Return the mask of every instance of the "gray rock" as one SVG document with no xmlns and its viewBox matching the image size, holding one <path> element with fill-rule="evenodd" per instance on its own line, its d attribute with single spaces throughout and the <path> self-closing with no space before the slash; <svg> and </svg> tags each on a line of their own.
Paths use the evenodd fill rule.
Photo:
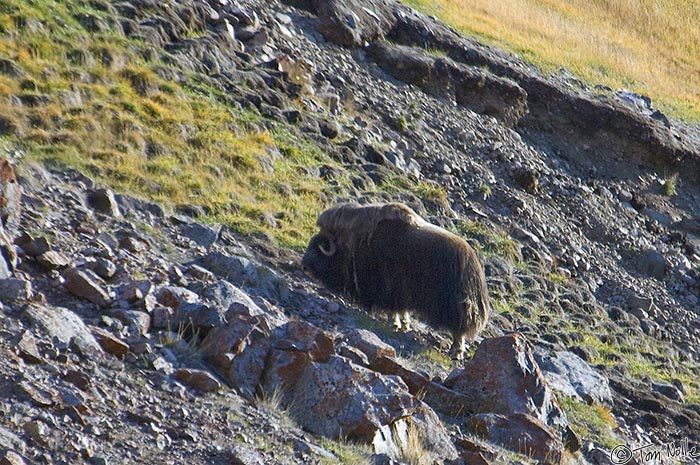
<svg viewBox="0 0 700 465">
<path fill-rule="evenodd" d="M 653 391 L 661 394 L 670 399 L 681 402 L 684 402 L 684 396 L 682 392 L 677 387 L 672 384 L 655 382 L 652 382 L 651 387 Z"/>
<path fill-rule="evenodd" d="M 104 279 L 111 279 L 115 275 L 117 268 L 115 264 L 111 261 L 103 258 L 98 258 L 93 262 L 88 262 L 87 267 L 96 273 L 100 277 Z"/>
<path fill-rule="evenodd" d="M 346 334 L 349 344 L 357 348 L 366 355 L 370 364 L 379 357 L 396 357 L 396 352 L 394 348 L 388 344 L 384 343 L 377 335 L 370 331 L 362 329 L 355 328 L 345 333 Z"/>
<path fill-rule="evenodd" d="M 652 277 L 658 279 L 663 279 L 666 273 L 667 265 L 666 258 L 662 254 L 655 250 L 646 250 L 637 255 L 633 261 L 638 272 L 645 276 Z"/>
<path fill-rule="evenodd" d="M 478 414 L 470 419 L 469 424 L 470 428 L 480 436 L 505 448 L 518 453 L 525 453 L 528 457 L 533 459 L 539 464 L 557 465 L 561 464 L 564 447 L 556 432 L 534 417 L 523 414 L 514 414 L 509 416 L 489 413 Z"/>
<path fill-rule="evenodd" d="M 243 445 L 238 445 L 229 451 L 228 456 L 228 462 L 232 465 L 265 465 L 266 462 L 264 458 L 256 449 Z"/>
<path fill-rule="evenodd" d="M 384 36 L 395 19 L 390 4 L 377 2 L 370 5 L 359 0 L 330 0 L 321 2 L 313 2 L 318 16 L 317 28 L 326 39 L 345 46 L 362 46 L 378 37 Z"/>
<path fill-rule="evenodd" d="M 5 279 L 0 279 L 0 302 L 7 303 L 11 303 L 21 301 L 28 301 L 34 296 L 31 282 L 20 278 L 7 278 Z"/>
<path fill-rule="evenodd" d="M 51 270 L 62 269 L 67 267 L 71 265 L 71 260 L 63 254 L 59 252 L 53 250 L 49 250 L 41 254 L 36 257 L 37 262 L 45 268 Z"/>
<path fill-rule="evenodd" d="M 5 449 L 24 450 L 25 446 L 24 442 L 21 438 L 11 431 L 6 429 L 2 426 L 0 426 L 0 448 Z"/>
<path fill-rule="evenodd" d="M 82 270 L 75 268 L 69 268 L 62 274 L 65 279 L 64 286 L 74 295 L 87 300 L 101 306 L 107 306 L 111 301 L 111 296 L 101 284 L 101 279 L 94 273 L 90 270 L 86 269 Z"/>
<path fill-rule="evenodd" d="M 653 299 L 651 298 L 639 295 L 634 294 L 627 297 L 627 304 L 630 309 L 639 308 L 646 312 L 649 312 L 653 304 Z"/>
<path fill-rule="evenodd" d="M 95 189 L 87 192 L 87 198 L 88 204 L 96 211 L 115 218 L 121 217 L 121 213 L 114 194 L 110 189 Z"/>
<path fill-rule="evenodd" d="M 192 240 L 198 245 L 207 249 L 211 247 L 218 239 L 221 231 L 221 225 L 204 225 L 197 223 L 190 223 L 180 225 L 180 231 L 182 235 Z"/>
<path fill-rule="evenodd" d="M 533 353 L 545 377 L 553 389 L 575 398 L 586 401 L 593 400 L 598 403 L 612 405 L 612 394 L 607 378 L 594 370 L 586 361 L 572 352 L 558 351 L 551 352 L 539 347 Z"/>
<path fill-rule="evenodd" d="M 24 311 L 30 320 L 47 334 L 66 346 L 73 344 L 78 347 L 83 354 L 88 355 L 98 354 L 102 352 L 101 348 L 88 328 L 76 314 L 65 308 L 59 307 L 49 307 L 34 305 L 29 305 Z"/>
<path fill-rule="evenodd" d="M 233 283 L 237 285 L 255 285 L 258 278 L 258 271 L 254 264 L 249 260 L 243 257 L 226 255 L 220 252 L 212 252 L 201 258 L 201 265 L 215 274 L 225 278 Z"/>
<path fill-rule="evenodd" d="M 414 428 L 427 450 L 439 460 L 454 460 L 457 456 L 457 452 L 437 416 L 431 409 L 409 393 L 402 381 L 354 365 L 343 357 L 333 356 L 325 363 L 306 363 L 287 373 L 286 380 L 290 387 L 291 405 L 296 406 L 292 411 L 297 423 L 316 434 L 332 437 L 348 437 L 372 443 L 377 451 L 390 454 L 397 460 L 396 450 L 405 445 L 407 430 Z"/>
</svg>

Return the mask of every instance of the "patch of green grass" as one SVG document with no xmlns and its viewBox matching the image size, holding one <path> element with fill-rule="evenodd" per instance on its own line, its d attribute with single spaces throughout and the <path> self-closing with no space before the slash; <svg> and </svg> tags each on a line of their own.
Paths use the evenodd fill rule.
<svg viewBox="0 0 700 465">
<path fill-rule="evenodd" d="M 677 191 L 678 174 L 674 174 L 667 177 L 662 181 L 661 186 L 661 190 L 662 194 L 668 197 L 672 197 L 676 195 Z"/>
<path fill-rule="evenodd" d="M 319 458 L 324 465 L 335 465 L 339 463 L 345 465 L 370 465 L 373 463 L 371 457 L 373 453 L 372 447 L 368 444 L 339 439 L 320 438 L 319 445 L 332 453 L 337 457 L 334 459 L 323 457 Z"/>
<path fill-rule="evenodd" d="M 557 393 L 557 399 L 565 412 L 573 430 L 584 440 L 591 440 L 609 449 L 613 449 L 616 445 L 621 443 L 614 431 L 617 427 L 617 423 L 609 408 L 600 404 L 589 405 L 578 401 L 562 393 Z"/>
<path fill-rule="evenodd" d="M 521 265 L 523 261 L 517 244 L 509 235 L 504 232 L 488 228 L 485 224 L 480 222 L 467 220 L 460 220 L 456 224 L 453 232 L 467 239 L 476 248 L 478 252 L 486 256 L 492 256 L 502 258 L 514 265 Z"/>
<path fill-rule="evenodd" d="M 158 72 L 168 67 L 158 59 L 146 60 L 148 44 L 129 39 L 110 29 L 88 33 L 75 18 L 77 13 L 92 15 L 110 24 L 108 14 L 75 0 L 63 2 L 7 0 L 0 8 L 0 26 L 9 33 L 0 38 L 0 58 L 12 59 L 26 76 L 21 80 L 0 76 L 0 111 L 14 134 L 6 136 L 6 142 L 23 149 L 29 158 L 57 167 L 74 167 L 113 189 L 163 203 L 200 205 L 209 208 L 209 220 L 225 223 L 246 234 L 265 233 L 283 246 L 302 248 L 314 230 L 316 217 L 327 206 L 325 202 L 350 181 L 318 179 L 310 168 L 337 164 L 311 141 L 292 133 L 281 124 L 267 128 L 257 111 L 231 105 L 232 96 L 210 86 L 194 75 L 183 81 L 167 81 Z M 40 103 L 34 105 L 11 105 L 9 96 L 21 94 Z M 25 25 L 29 18 L 41 22 L 41 27 L 28 29 Z M 193 31 L 194 39 L 201 32 Z"/>
<path fill-rule="evenodd" d="M 628 369 L 631 376 L 636 379 L 650 379 L 658 382 L 671 383 L 677 379 L 683 382 L 686 392 L 686 401 L 692 403 L 698 403 L 700 399 L 700 384 L 697 377 L 700 367 L 676 360 L 672 363 L 676 369 L 672 371 L 667 367 L 657 361 L 664 355 L 664 348 L 656 347 L 655 342 L 650 339 L 639 345 L 613 344 L 601 341 L 598 337 L 586 332 L 583 337 L 583 345 L 593 348 L 597 356 L 590 362 L 594 365 L 598 364 L 610 367 L 622 364 Z"/>
</svg>

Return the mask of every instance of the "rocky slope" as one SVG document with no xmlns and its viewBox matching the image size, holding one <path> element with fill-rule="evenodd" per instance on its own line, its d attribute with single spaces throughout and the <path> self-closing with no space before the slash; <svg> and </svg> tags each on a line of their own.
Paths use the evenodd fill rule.
<svg viewBox="0 0 700 465">
<path fill-rule="evenodd" d="M 268 235 L 244 235 L 219 224 L 206 223 L 202 207 L 182 205 L 175 208 L 106 189 L 79 171 L 45 166 L 23 152 L 21 142 L 6 143 L 5 158 L 16 161 L 19 180 L 2 165 L 1 351 L 0 463 L 423 463 L 649 463 L 637 448 L 658 452 L 657 462 L 670 463 L 677 445 L 682 459 L 697 460 L 691 447 L 700 443 L 699 322 L 698 129 L 669 120 L 640 95 L 587 87 L 565 73 L 547 77 L 515 58 L 458 35 L 452 29 L 394 2 L 374 0 L 205 1 L 163 2 L 137 0 L 130 2 L 89 2 L 75 15 L 87 31 L 109 30 L 126 40 L 143 41 L 169 65 L 158 69 L 164 80 L 205 82 L 235 111 L 252 111 L 268 124 L 308 138 L 337 164 L 308 169 L 319 181 L 340 180 L 337 198 L 403 200 L 434 222 L 468 237 L 485 263 L 495 313 L 483 337 L 464 365 L 446 359 L 449 338 L 420 324 L 411 332 L 396 335 L 381 317 L 371 317 L 310 281 L 298 269 L 299 252 L 281 247 Z M 0 67 L 3 76 L 22 78 L 22 65 L 10 57 Z M 15 102 L 42 109 L 42 98 Z M 3 123 L 0 128 L 10 138 L 18 128 Z"/>
</svg>

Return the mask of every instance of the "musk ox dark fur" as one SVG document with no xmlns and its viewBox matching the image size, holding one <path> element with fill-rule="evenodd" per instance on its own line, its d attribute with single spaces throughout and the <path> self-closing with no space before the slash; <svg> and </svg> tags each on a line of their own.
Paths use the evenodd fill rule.
<svg viewBox="0 0 700 465">
<path fill-rule="evenodd" d="M 302 260 L 303 270 L 332 290 L 345 293 L 368 310 L 383 310 L 394 314 L 396 325 L 400 327 L 399 313 L 413 311 L 432 326 L 449 330 L 453 336 L 452 355 L 461 359 L 465 349 L 465 340 L 473 340 L 486 324 L 490 310 L 484 270 L 475 252 L 462 238 L 426 221 L 404 204 L 394 203 L 360 205 L 346 202 L 323 212 L 316 221 L 320 231 L 311 239 Z"/>
</svg>

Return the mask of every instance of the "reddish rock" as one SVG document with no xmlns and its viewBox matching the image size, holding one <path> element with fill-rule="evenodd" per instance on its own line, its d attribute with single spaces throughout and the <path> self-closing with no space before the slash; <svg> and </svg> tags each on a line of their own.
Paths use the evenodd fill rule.
<svg viewBox="0 0 700 465">
<path fill-rule="evenodd" d="M 129 345 L 105 330 L 94 326 L 90 326 L 93 335 L 104 351 L 113 355 L 119 358 L 123 358 L 129 351 Z"/>
<path fill-rule="evenodd" d="M 345 437 L 372 443 L 391 434 L 391 428 L 402 425 L 416 428 L 427 449 L 442 459 L 456 459 L 457 452 L 437 416 L 427 405 L 408 393 L 405 385 L 395 377 L 388 377 L 355 365 L 343 357 L 333 356 L 325 363 L 310 362 L 290 392 L 292 413 L 299 424 L 315 434 L 336 438 Z"/>
<path fill-rule="evenodd" d="M 563 431 L 568 425 L 565 414 L 561 409 L 533 356 L 529 345 L 524 336 L 516 333 L 502 337 L 485 339 L 479 346 L 473 358 L 461 369 L 455 370 L 445 382 L 446 386 L 465 395 L 472 400 L 472 404 L 478 407 L 478 412 L 511 415 L 519 413 L 534 416 L 543 423 Z"/>
<path fill-rule="evenodd" d="M 370 364 L 379 357 L 396 357 L 396 352 L 394 348 L 388 344 L 384 343 L 377 335 L 370 331 L 356 328 L 349 331 L 346 334 L 349 344 L 361 350 L 367 357 L 370 363 Z"/>
<path fill-rule="evenodd" d="M 55 401 L 56 393 L 45 390 L 43 388 L 39 387 L 34 384 L 27 381 L 24 381 L 17 384 L 16 391 L 19 395 L 29 400 L 39 407 L 44 408 L 48 408 L 53 406 L 57 403 Z"/>
<path fill-rule="evenodd" d="M 206 393 L 219 391 L 223 385 L 208 371 L 196 369 L 182 368 L 175 371 L 174 375 L 177 380 L 200 392 Z"/>
<path fill-rule="evenodd" d="M 90 388 L 92 384 L 91 378 L 85 374 L 79 371 L 75 370 L 68 370 L 63 378 L 70 383 L 77 387 L 83 391 L 87 392 Z"/>
<path fill-rule="evenodd" d="M 67 257 L 59 252 L 51 250 L 44 252 L 36 257 L 37 262 L 46 269 L 51 270 L 62 269 L 67 267 L 71 265 L 71 260 Z"/>
<path fill-rule="evenodd" d="M 260 382 L 260 378 L 265 366 L 265 359 L 270 343 L 268 339 L 272 328 L 264 315 L 251 316 L 237 315 L 229 321 L 229 326 L 217 327 L 210 330 L 202 342 L 200 350 L 202 355 L 218 372 L 225 379 L 247 396 L 252 396 Z"/>
<path fill-rule="evenodd" d="M 329 335 L 319 328 L 309 323 L 298 320 L 291 320 L 286 326 L 286 332 L 285 339 L 297 350 L 308 353 L 311 360 L 323 362 L 327 361 L 335 351 L 333 340 Z"/>
<path fill-rule="evenodd" d="M 158 291 L 157 298 L 157 302 L 164 306 L 176 309 L 182 305 L 189 303 L 194 303 L 200 300 L 197 294 L 185 288 L 176 286 L 165 286 Z"/>
<path fill-rule="evenodd" d="M 76 268 L 68 268 L 63 274 L 65 281 L 64 286 L 74 295 L 87 300 L 101 306 L 106 306 L 110 303 L 111 297 L 101 284 L 101 279 L 90 270 L 80 270 Z"/>
<path fill-rule="evenodd" d="M 17 344 L 18 355 L 19 354 L 25 362 L 32 364 L 40 364 L 47 363 L 43 356 L 39 353 L 34 336 L 26 330 Z"/>
<path fill-rule="evenodd" d="M 557 465 L 562 464 L 563 450 L 563 444 L 559 438 L 559 434 L 533 416 L 522 414 L 505 415 L 495 414 L 477 414 L 469 420 L 469 427 L 480 436 L 489 441 L 500 445 L 507 449 L 527 456 L 542 464 Z"/>
<path fill-rule="evenodd" d="M 12 238 L 17 232 L 19 226 L 21 209 L 21 198 L 22 194 L 13 166 L 6 160 L 1 158 L 0 163 L 0 223 L 3 229 L 8 232 L 9 237 Z"/>
<path fill-rule="evenodd" d="M 304 375 L 307 367 L 312 361 L 310 355 L 306 352 L 298 350 L 283 343 L 281 346 L 276 346 L 269 355 L 269 367 L 265 372 L 262 386 L 266 393 L 282 392 L 285 396 L 285 400 L 290 400 L 289 393 Z"/>
<path fill-rule="evenodd" d="M 386 375 L 393 375 L 400 376 L 406 384 L 410 392 L 414 395 L 418 395 L 422 396 L 423 401 L 436 410 L 450 416 L 459 417 L 466 416 L 480 408 L 472 399 L 456 391 L 450 389 L 440 384 L 432 382 L 426 377 L 407 368 L 394 358 L 381 356 L 370 364 L 370 369 L 377 371 Z"/>
</svg>

